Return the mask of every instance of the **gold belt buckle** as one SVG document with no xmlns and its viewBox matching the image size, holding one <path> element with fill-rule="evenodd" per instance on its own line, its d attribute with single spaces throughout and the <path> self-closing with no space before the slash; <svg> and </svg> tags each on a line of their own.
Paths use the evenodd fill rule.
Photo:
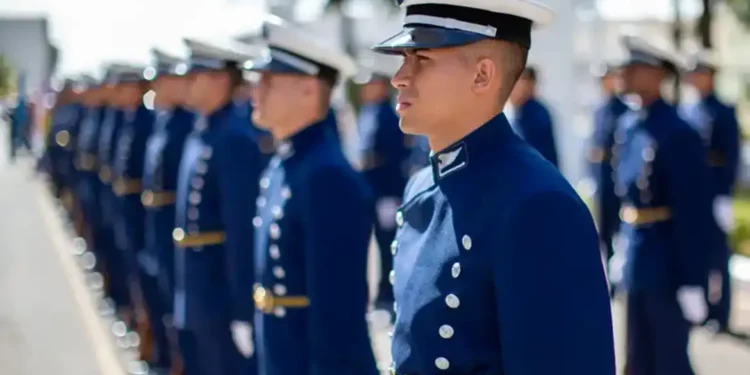
<svg viewBox="0 0 750 375">
<path fill-rule="evenodd" d="M 258 309 L 265 313 L 272 313 L 275 307 L 275 300 L 273 294 L 268 290 L 261 286 L 256 286 L 253 296 L 254 301 L 257 309 Z"/>
</svg>

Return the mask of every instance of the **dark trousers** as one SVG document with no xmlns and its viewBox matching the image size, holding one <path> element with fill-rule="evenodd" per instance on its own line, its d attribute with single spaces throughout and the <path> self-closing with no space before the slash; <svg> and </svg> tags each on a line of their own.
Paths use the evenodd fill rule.
<svg viewBox="0 0 750 375">
<path fill-rule="evenodd" d="M 102 225 L 97 230 L 95 241 L 97 250 L 96 254 L 104 259 L 108 278 L 108 292 L 118 309 L 128 308 L 132 308 L 130 285 L 130 275 L 128 272 L 128 266 L 123 251 L 115 246 L 113 231 L 111 227 Z"/>
<path fill-rule="evenodd" d="M 389 277 L 390 272 L 393 270 L 393 256 L 391 252 L 391 243 L 395 238 L 396 230 L 395 226 L 391 229 L 386 229 L 380 226 L 380 223 L 376 221 L 374 229 L 374 233 L 378 248 L 380 257 L 381 277 L 378 287 L 378 292 L 375 303 L 392 304 L 394 300 L 393 287 L 390 282 Z"/>
<path fill-rule="evenodd" d="M 202 373 L 199 366 L 198 359 L 199 352 L 198 351 L 195 335 L 190 331 L 181 329 L 177 331 L 177 335 L 183 364 L 184 375 L 202 375 Z"/>
<path fill-rule="evenodd" d="M 164 318 L 166 314 L 164 304 L 164 299 L 159 287 L 157 277 L 150 274 L 141 268 L 139 276 L 144 299 L 149 319 L 150 328 L 153 336 L 153 350 L 151 366 L 157 367 L 168 368 L 171 366 L 171 355 L 167 330 L 164 324 Z"/>
<path fill-rule="evenodd" d="M 694 375 L 688 353 L 688 345 L 691 326 L 684 318 L 675 293 L 667 292 L 660 293 L 654 292 L 635 292 L 629 294 L 627 300 L 627 344 L 626 375 Z"/>
<path fill-rule="evenodd" d="M 729 261 L 730 257 L 728 251 L 722 251 L 713 263 L 712 271 L 712 275 L 717 274 L 720 279 L 720 295 L 716 296 L 710 295 L 712 287 L 706 288 L 709 305 L 707 321 L 715 320 L 721 329 L 728 329 L 731 313 L 732 293 L 731 276 L 729 270 Z"/>
<path fill-rule="evenodd" d="M 229 319 L 214 319 L 211 321 L 204 321 L 193 331 L 198 355 L 196 361 L 200 372 L 199 375 L 254 375 L 255 371 L 254 362 L 243 357 L 238 350 L 234 343 L 231 333 Z"/>
</svg>

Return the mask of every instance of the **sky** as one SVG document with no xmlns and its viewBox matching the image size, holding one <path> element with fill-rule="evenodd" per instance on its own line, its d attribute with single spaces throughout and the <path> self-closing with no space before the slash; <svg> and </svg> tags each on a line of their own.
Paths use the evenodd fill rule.
<svg viewBox="0 0 750 375">
<path fill-rule="evenodd" d="M 149 59 L 149 49 L 154 46 L 179 53 L 181 46 L 180 40 L 182 36 L 225 37 L 251 31 L 259 26 L 265 9 L 265 0 L 0 0 L 0 15 L 47 15 L 50 21 L 50 33 L 53 41 L 62 51 L 59 64 L 59 71 L 64 74 L 74 74 L 96 69 L 103 61 L 120 60 L 136 63 L 147 63 Z M 628 18 L 651 17 L 665 19 L 671 18 L 671 0 L 598 0 L 598 9 L 605 17 Z M 326 0 L 303 0 L 302 13 L 314 12 Z M 684 0 L 684 12 L 695 15 L 700 9 L 699 0 Z"/>
</svg>

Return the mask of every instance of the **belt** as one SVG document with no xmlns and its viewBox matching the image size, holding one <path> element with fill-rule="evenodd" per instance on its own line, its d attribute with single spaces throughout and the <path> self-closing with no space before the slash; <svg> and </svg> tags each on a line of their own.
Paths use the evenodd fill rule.
<svg viewBox="0 0 750 375">
<path fill-rule="evenodd" d="M 717 151 L 709 151 L 707 157 L 708 155 L 708 165 L 712 167 L 721 167 L 726 165 L 726 159 L 725 154 Z"/>
<path fill-rule="evenodd" d="M 96 167 L 96 159 L 94 155 L 89 153 L 80 153 L 77 159 L 76 168 L 81 171 L 94 171 Z"/>
<path fill-rule="evenodd" d="M 272 293 L 272 291 L 263 287 L 258 284 L 254 286 L 253 300 L 254 299 L 256 309 L 264 313 L 269 314 L 274 312 L 275 308 L 279 307 L 290 308 L 304 308 L 309 306 L 310 302 L 308 296 L 277 296 Z"/>
<path fill-rule="evenodd" d="M 112 176 L 111 169 L 106 165 L 102 165 L 100 168 L 99 173 L 99 177 L 101 182 L 106 184 L 110 184 L 112 181 Z"/>
<path fill-rule="evenodd" d="M 141 195 L 141 200 L 142 204 L 146 207 L 162 207 L 168 205 L 174 204 L 176 197 L 174 192 L 168 191 L 159 191 L 145 190 Z"/>
<path fill-rule="evenodd" d="M 191 234 L 186 234 L 184 230 L 180 228 L 175 228 L 172 233 L 173 240 L 176 246 L 180 248 L 195 247 L 214 245 L 225 243 L 225 232 L 221 231 L 216 231 Z"/>
<path fill-rule="evenodd" d="M 671 218 L 671 212 L 669 208 L 664 206 L 659 207 L 637 208 L 630 206 L 625 206 L 620 211 L 620 218 L 626 223 L 633 225 L 643 225 L 667 221 Z"/>
<path fill-rule="evenodd" d="M 142 189 L 141 179 L 134 179 L 118 178 L 115 182 L 113 186 L 113 190 L 116 195 L 121 197 L 140 193 Z"/>
</svg>

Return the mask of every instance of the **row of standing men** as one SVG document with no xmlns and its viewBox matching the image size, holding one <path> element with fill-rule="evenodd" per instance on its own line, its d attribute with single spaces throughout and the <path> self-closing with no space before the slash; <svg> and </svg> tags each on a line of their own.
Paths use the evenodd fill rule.
<svg viewBox="0 0 750 375">
<path fill-rule="evenodd" d="M 142 338 L 141 355 L 153 372 L 197 374 L 252 374 L 255 370 L 252 324 L 256 310 L 282 320 L 287 314 L 297 321 L 300 314 L 286 309 L 304 308 L 314 298 L 338 298 L 325 290 L 339 290 L 353 300 L 345 302 L 364 309 L 367 294 L 357 275 L 364 275 L 365 252 L 345 249 L 366 250 L 372 226 L 381 252 L 382 276 L 375 306 L 392 312 L 393 292 L 387 276 L 393 266 L 390 245 L 396 228 L 395 211 L 409 175 L 428 162 L 425 140 L 400 133 L 387 86 L 392 64 L 371 62 L 357 71 L 349 56 L 337 51 L 321 62 L 316 59 L 327 47 L 316 40 L 300 49 L 298 32 L 283 25 L 268 24 L 266 28 L 276 61 L 258 60 L 263 50 L 231 41 L 184 39 L 190 56 L 180 57 L 154 48 L 152 66 L 110 63 L 101 82 L 87 75 L 68 80 L 57 97 L 47 148 L 49 168 L 55 190 L 73 216 L 77 230 L 97 256 L 97 270 L 105 276 L 107 292 L 120 318 Z M 329 94 L 336 80 L 354 78 L 360 85 L 359 145 L 354 170 L 344 158 L 335 114 L 328 97 L 317 98 L 327 106 L 311 127 L 276 145 L 271 133 L 254 125 L 250 91 L 256 77 L 241 70 L 254 60 L 255 68 L 268 63 L 268 70 L 315 80 Z M 333 314 L 338 302 L 324 299 L 317 314 L 325 314 L 325 323 L 310 327 L 316 354 L 325 357 L 343 345 L 358 350 L 369 346 L 364 318 L 343 311 Z M 321 75 L 308 73 L 310 62 L 330 70 Z M 266 259 L 254 259 L 253 248 L 267 248 Z M 355 210 L 354 220 L 341 221 L 341 210 Z M 306 296 L 293 296 L 305 284 Z M 353 333 L 362 340 L 352 343 L 349 336 Z M 375 372 L 374 363 L 362 372 Z M 338 341 L 331 332 L 342 330 Z M 338 267 L 342 276 L 329 274 Z"/>
<path fill-rule="evenodd" d="M 252 238 L 253 228 L 267 230 L 272 241 L 281 239 L 276 221 L 285 216 L 279 197 L 266 197 L 262 192 L 274 188 L 269 178 L 275 163 L 264 173 L 274 151 L 281 160 L 291 156 L 290 142 L 275 146 L 271 134 L 252 124 L 251 83 L 243 79 L 239 67 L 257 54 L 250 46 L 185 39 L 192 56 L 187 61 L 154 48 L 154 64 L 149 67 L 112 63 L 101 83 L 88 76 L 68 81 L 57 98 L 48 145 L 50 169 L 57 193 L 77 217 L 78 228 L 98 257 L 98 270 L 106 275 L 107 290 L 121 318 L 139 332 L 144 340 L 142 358 L 148 360 L 153 371 L 182 368 L 184 362 L 189 373 L 241 373 L 251 364 L 237 355 L 238 335 L 253 335 L 241 322 L 252 322 L 252 310 L 240 301 L 247 298 L 253 285 L 250 255 L 254 246 L 269 246 Z M 428 163 L 425 139 L 400 132 L 389 89 L 394 63 L 375 57 L 353 78 L 360 86 L 361 109 L 357 125 L 359 145 L 354 163 L 364 179 L 357 188 L 372 193 L 375 220 L 365 221 L 369 207 L 360 207 L 363 224 L 349 223 L 352 228 L 364 228 L 374 223 L 374 235 L 380 254 L 381 275 L 374 307 L 393 313 L 393 289 L 388 277 L 394 264 L 391 246 L 396 230 L 396 214 L 408 177 Z M 518 107 L 513 129 L 557 166 L 550 113 L 533 97 L 537 70 L 527 68 L 510 101 Z M 282 280 L 290 277 L 292 266 L 273 265 L 275 303 L 264 311 L 283 317 L 285 300 L 292 306 L 308 303 L 287 294 Z M 304 232 L 323 234 L 316 226 L 342 226 L 323 200 Z M 339 139 L 334 110 L 330 109 L 325 118 L 326 135 L 310 134 L 305 137 Z M 341 163 L 339 152 L 319 155 L 324 163 Z M 282 200 L 290 199 L 291 188 L 275 186 Z M 335 175 L 314 178 L 325 185 L 334 184 Z M 270 244 L 270 258 L 280 258 L 278 245 Z M 335 282 L 329 277 L 321 277 L 321 289 Z M 255 303 L 262 301 L 263 290 L 255 289 Z M 326 187 L 320 186 L 320 194 L 334 198 Z M 315 190 L 315 183 L 305 182 L 304 189 Z M 321 199 L 320 195 L 308 191 L 305 195 Z M 341 147 L 335 142 L 329 143 L 332 150 Z M 336 254 L 337 246 L 327 250 Z"/>
</svg>

